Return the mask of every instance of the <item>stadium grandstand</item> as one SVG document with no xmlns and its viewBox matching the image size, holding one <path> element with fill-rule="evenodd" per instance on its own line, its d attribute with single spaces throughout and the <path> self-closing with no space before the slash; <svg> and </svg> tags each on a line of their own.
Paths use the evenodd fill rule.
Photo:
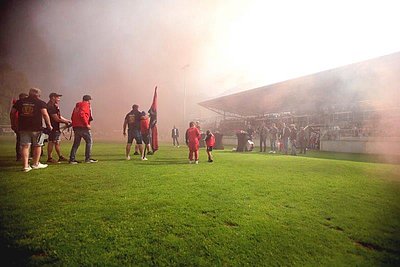
<svg viewBox="0 0 400 267">
<path fill-rule="evenodd" d="M 363 153 L 400 153 L 400 93 L 400 52 L 373 59 L 265 86 L 200 102 L 199 105 L 218 114 L 218 118 L 208 127 L 218 131 L 227 136 L 234 136 L 236 132 L 245 129 L 250 125 L 256 130 L 264 120 L 270 126 L 273 122 L 280 126 L 283 122 L 295 125 L 299 127 L 311 126 L 316 136 L 315 147 L 328 151 Z"/>
</svg>

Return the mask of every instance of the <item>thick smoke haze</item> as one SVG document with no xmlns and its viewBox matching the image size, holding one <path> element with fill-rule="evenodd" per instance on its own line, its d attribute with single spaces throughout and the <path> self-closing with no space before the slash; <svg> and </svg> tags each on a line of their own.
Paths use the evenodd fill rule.
<svg viewBox="0 0 400 267">
<path fill-rule="evenodd" d="M 340 1 L 325 6 L 316 1 L 309 1 L 299 4 L 294 1 L 282 1 L 278 4 L 273 1 L 122 1 L 7 1 L 1 4 L 0 58 L 28 76 L 31 85 L 43 89 L 43 99 L 47 101 L 48 94 L 53 91 L 62 93 L 61 113 L 68 118 L 76 101 L 80 101 L 84 93 L 93 96 L 94 128 L 106 134 L 120 135 L 124 116 L 134 103 L 139 104 L 141 110 L 149 110 L 155 86 L 158 86 L 159 108 L 159 123 L 161 138 L 169 137 L 169 132 L 174 124 L 181 128 L 187 127 L 187 121 L 204 115 L 197 102 L 218 96 L 225 92 L 249 89 L 381 55 L 400 50 L 400 39 L 391 39 L 395 32 L 390 28 L 399 25 L 393 1 L 378 5 L 379 1 L 364 1 L 362 13 L 358 5 Z M 365 46 L 354 48 L 359 43 L 378 43 L 386 45 L 381 50 Z M 383 18 L 371 25 L 371 16 L 376 16 L 379 11 Z M 352 34 L 358 30 L 358 41 Z M 337 12 L 341 12 L 339 21 Z"/>
<path fill-rule="evenodd" d="M 17 2 L 7 4 L 7 29 L 3 30 L 2 40 L 6 39 L 6 59 L 12 63 L 13 67 L 21 70 L 27 74 L 31 83 L 44 91 L 42 99 L 47 100 L 48 93 L 55 91 L 63 94 L 61 108 L 63 113 L 69 116 L 75 101 L 79 101 L 84 94 L 92 94 L 95 119 L 94 123 L 104 131 L 121 130 L 124 116 L 135 102 L 140 108 L 147 111 L 150 106 L 155 85 L 159 87 L 159 118 L 161 128 L 170 128 L 174 124 L 183 125 L 183 111 L 184 79 L 188 80 L 192 77 L 182 72 L 182 66 L 196 60 L 193 56 L 207 29 L 204 24 L 204 18 L 197 14 L 196 9 L 206 11 L 206 5 L 190 3 L 190 10 L 184 2 L 178 3 L 172 2 L 165 6 L 160 4 L 134 1 L 39 1 Z M 192 105 L 195 101 L 186 99 Z M 174 5 L 173 13 L 169 5 Z M 188 98 L 192 95 L 187 93 Z"/>
</svg>

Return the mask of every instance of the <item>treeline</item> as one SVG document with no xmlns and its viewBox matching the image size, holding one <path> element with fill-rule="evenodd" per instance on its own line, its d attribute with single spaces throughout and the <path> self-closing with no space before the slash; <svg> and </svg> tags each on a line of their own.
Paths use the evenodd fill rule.
<svg viewBox="0 0 400 267">
<path fill-rule="evenodd" d="M 0 63 L 0 124 L 10 124 L 9 115 L 10 109 L 12 106 L 12 100 L 18 98 L 19 93 L 26 92 L 29 88 L 29 82 L 25 74 L 21 72 L 14 69 L 10 64 L 6 63 Z"/>
</svg>

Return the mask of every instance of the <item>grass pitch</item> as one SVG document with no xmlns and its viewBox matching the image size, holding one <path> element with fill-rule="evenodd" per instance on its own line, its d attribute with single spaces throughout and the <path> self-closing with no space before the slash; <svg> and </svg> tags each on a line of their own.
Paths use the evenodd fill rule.
<svg viewBox="0 0 400 267">
<path fill-rule="evenodd" d="M 188 164 L 186 147 L 176 148 L 165 145 L 145 163 L 134 156 L 130 162 L 124 159 L 124 143 L 94 143 L 92 156 L 100 161 L 93 164 L 53 164 L 46 169 L 21 173 L 21 164 L 14 161 L 14 144 L 12 139 L 1 139 L 0 172 L 0 248 L 3 255 L 0 261 L 8 264 L 82 266 L 96 265 L 113 266 L 139 265 L 144 266 L 248 266 L 361 265 L 400 265 L 400 165 L 375 163 L 371 157 L 355 155 L 314 152 L 304 157 L 263 154 L 258 152 L 238 153 L 227 150 L 214 152 L 215 163 L 207 163 L 205 150 L 200 151 L 200 165 Z M 68 155 L 72 143 L 62 142 L 64 155 Z M 80 146 L 77 160 L 83 160 L 84 145 Z"/>
</svg>

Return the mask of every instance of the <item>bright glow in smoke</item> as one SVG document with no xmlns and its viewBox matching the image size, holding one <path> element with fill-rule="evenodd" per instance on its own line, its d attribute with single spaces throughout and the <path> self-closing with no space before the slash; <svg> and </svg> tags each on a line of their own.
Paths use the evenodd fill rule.
<svg viewBox="0 0 400 267">
<path fill-rule="evenodd" d="M 211 43 L 206 49 L 206 58 L 213 58 L 205 68 L 223 76 L 233 78 L 224 82 L 225 86 L 235 86 L 239 76 L 241 82 L 263 85 L 288 79 L 395 52 L 400 51 L 400 36 L 396 34 L 396 25 L 400 25 L 400 17 L 396 14 L 400 6 L 400 2 L 396 1 L 317 1 L 313 0 L 299 1 L 287 1 L 248 1 L 232 6 L 227 12 L 225 6 L 221 6 L 217 14 L 218 20 L 214 32 L 214 37 Z"/>
<path fill-rule="evenodd" d="M 400 21 L 398 0 L 344 0 L 326 1 L 308 0 L 300 1 L 292 0 L 194 1 L 172 0 L 163 2 L 157 1 L 104 0 L 92 1 L 62 1 L 22 1 L 17 8 L 10 9 L 11 16 L 8 34 L 3 37 L 9 45 L 11 65 L 26 73 L 32 84 L 48 92 L 61 89 L 66 110 L 86 92 L 93 95 L 97 113 L 107 127 L 120 128 L 120 121 L 114 117 L 122 117 L 135 101 L 146 110 L 150 102 L 154 86 L 159 85 L 160 111 L 160 126 L 169 129 L 171 125 L 180 123 L 172 115 L 182 118 L 183 88 L 183 65 L 190 64 L 185 74 L 188 119 L 199 110 L 197 103 L 203 100 L 215 97 L 228 90 L 245 90 L 387 54 L 400 51 L 400 36 L 397 32 Z M 117 110 L 111 114 L 108 110 L 109 105 L 115 105 Z"/>
</svg>

